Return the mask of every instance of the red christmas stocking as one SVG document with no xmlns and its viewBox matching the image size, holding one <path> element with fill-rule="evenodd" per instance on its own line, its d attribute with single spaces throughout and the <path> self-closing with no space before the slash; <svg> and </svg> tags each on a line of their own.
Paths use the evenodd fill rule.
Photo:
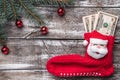
<svg viewBox="0 0 120 80">
<path fill-rule="evenodd" d="M 86 33 L 84 34 L 85 42 L 84 40 L 84 45 L 86 45 L 86 49 L 85 56 L 83 57 L 80 55 L 76 54 L 68 55 L 56 56 L 48 60 L 46 67 L 48 71 L 49 72 L 54 75 L 57 76 L 62 77 L 66 77 L 83 76 L 98 76 L 103 77 L 110 76 L 114 71 L 114 69 L 112 61 L 112 51 L 114 43 L 114 36 L 107 36 L 100 33 L 96 31 L 94 31 L 90 33 Z"/>
</svg>

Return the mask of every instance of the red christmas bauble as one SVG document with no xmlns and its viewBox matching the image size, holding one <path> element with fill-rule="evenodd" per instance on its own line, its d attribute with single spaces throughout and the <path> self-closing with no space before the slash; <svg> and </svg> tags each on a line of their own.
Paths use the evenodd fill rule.
<svg viewBox="0 0 120 80">
<path fill-rule="evenodd" d="M 22 28 L 23 26 L 23 22 L 20 20 L 16 20 L 16 23 L 15 23 L 18 28 Z"/>
<path fill-rule="evenodd" d="M 46 26 L 42 26 L 44 27 L 41 27 L 40 32 L 41 30 L 41 34 L 46 35 L 48 32 L 48 28 Z"/>
<path fill-rule="evenodd" d="M 6 55 L 9 54 L 9 48 L 7 46 L 3 46 L 1 50 L 2 53 Z"/>
<path fill-rule="evenodd" d="M 58 8 L 57 12 L 59 16 L 64 16 L 65 15 L 65 11 L 63 7 L 59 7 L 61 8 Z"/>
</svg>

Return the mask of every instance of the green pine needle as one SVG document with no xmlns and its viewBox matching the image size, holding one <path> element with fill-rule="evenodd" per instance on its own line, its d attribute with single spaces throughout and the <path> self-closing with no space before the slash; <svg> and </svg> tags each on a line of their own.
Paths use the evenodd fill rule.
<svg viewBox="0 0 120 80">
<path fill-rule="evenodd" d="M 0 44 L 5 45 L 5 43 L 7 39 L 6 33 L 5 32 L 5 28 L 6 24 L 5 24 L 7 21 L 7 19 L 5 15 L 3 14 L 1 14 L 0 17 Z"/>
<path fill-rule="evenodd" d="M 24 15 L 25 17 L 33 22 L 37 23 L 39 25 L 44 24 L 43 17 L 36 11 L 35 6 L 35 5 L 39 5 L 38 4 L 43 6 L 43 5 L 47 6 L 45 5 L 51 5 L 64 6 L 70 4 L 72 4 L 74 0 L 0 0 L 0 44 L 2 44 L 6 41 L 7 37 L 5 34 L 5 27 L 7 22 L 12 20 L 16 21 L 16 20 L 21 18 L 21 15 Z"/>
</svg>

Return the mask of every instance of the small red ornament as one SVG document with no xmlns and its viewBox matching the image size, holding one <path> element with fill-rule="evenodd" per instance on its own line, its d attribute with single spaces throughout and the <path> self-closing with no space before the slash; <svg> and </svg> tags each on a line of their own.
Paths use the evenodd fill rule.
<svg viewBox="0 0 120 80">
<path fill-rule="evenodd" d="M 65 15 L 65 11 L 63 7 L 59 7 L 61 8 L 58 8 L 57 12 L 59 16 L 64 16 Z"/>
<path fill-rule="evenodd" d="M 9 48 L 7 46 L 3 46 L 1 50 L 2 53 L 6 55 L 9 54 Z"/>
<path fill-rule="evenodd" d="M 42 26 L 40 30 L 43 35 L 46 35 L 48 32 L 48 28 L 45 26 L 43 26 L 43 28 Z"/>
<path fill-rule="evenodd" d="M 23 26 L 23 22 L 20 20 L 16 20 L 16 23 L 15 23 L 18 28 L 22 28 Z"/>
</svg>

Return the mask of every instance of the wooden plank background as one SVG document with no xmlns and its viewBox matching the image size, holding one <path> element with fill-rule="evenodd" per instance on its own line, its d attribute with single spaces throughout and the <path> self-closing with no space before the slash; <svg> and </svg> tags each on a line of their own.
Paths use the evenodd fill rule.
<svg viewBox="0 0 120 80">
<path fill-rule="evenodd" d="M 56 12 L 58 7 L 57 6 L 53 6 L 47 5 L 46 6 L 38 5 L 36 7 L 40 14 L 45 17 L 46 26 L 49 28 L 49 34 L 44 36 L 42 35 L 38 32 L 31 35 L 26 38 L 24 38 L 25 35 L 34 30 L 39 30 L 39 28 L 33 27 L 38 25 L 28 22 L 28 20 L 23 17 L 22 19 L 24 23 L 24 27 L 21 29 L 17 28 L 14 23 L 16 22 L 9 22 L 7 26 L 7 30 L 8 38 L 7 44 L 10 49 L 10 54 L 8 55 L 3 55 L 0 51 L 0 80 L 50 80 L 120 80 L 120 52 L 120 19 L 118 22 L 116 31 L 115 36 L 116 38 L 114 47 L 113 52 L 113 63 L 115 67 L 115 71 L 113 75 L 109 77 L 105 78 L 93 77 L 83 77 L 67 78 L 63 78 L 55 77 L 48 73 L 45 67 L 47 60 L 52 57 L 58 55 L 69 54 L 74 53 L 79 54 L 84 56 L 85 48 L 82 44 L 83 39 L 84 29 L 82 21 L 82 16 L 83 16 L 95 13 L 98 11 L 103 11 L 111 13 L 116 15 L 119 16 L 120 12 L 120 0 L 75 0 L 75 1 L 74 5 L 68 5 L 66 8 L 65 6 L 66 14 L 64 17 L 59 17 Z M 1 45 L 0 48 L 2 47 Z"/>
</svg>

